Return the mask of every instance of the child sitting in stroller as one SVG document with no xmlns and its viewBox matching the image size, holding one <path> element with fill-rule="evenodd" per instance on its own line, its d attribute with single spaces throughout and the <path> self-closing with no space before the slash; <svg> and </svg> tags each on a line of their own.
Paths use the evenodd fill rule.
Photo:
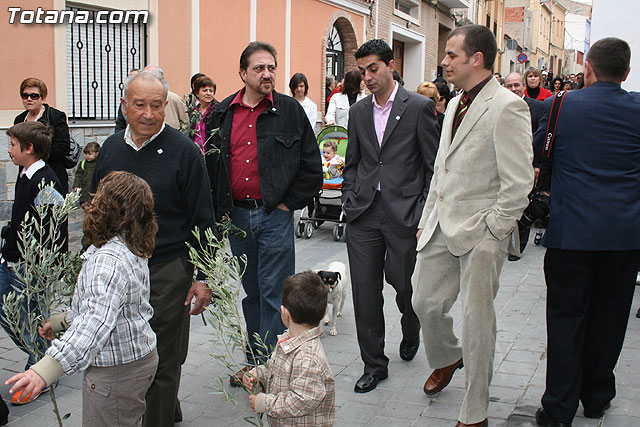
<svg viewBox="0 0 640 427">
<path fill-rule="evenodd" d="M 337 154 L 337 143 L 333 140 L 328 140 L 323 143 L 323 173 L 325 181 L 341 177 L 344 164 L 344 158 Z"/>
</svg>

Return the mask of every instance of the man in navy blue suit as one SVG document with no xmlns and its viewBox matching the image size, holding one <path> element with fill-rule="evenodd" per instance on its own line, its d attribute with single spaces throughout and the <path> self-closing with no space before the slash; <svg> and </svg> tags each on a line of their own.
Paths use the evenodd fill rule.
<svg viewBox="0 0 640 427">
<path fill-rule="evenodd" d="M 622 347 L 634 291 L 637 268 L 640 263 L 640 120 L 640 93 L 628 93 L 619 86 L 628 76 L 631 51 L 626 42 L 615 37 L 598 40 L 589 50 L 585 64 L 585 88 L 567 93 L 564 97 L 551 150 L 551 207 L 549 223 L 542 244 L 547 247 L 544 264 L 547 287 L 547 317 L 548 351 L 546 389 L 542 398 L 542 406 L 536 413 L 536 421 L 543 426 L 570 426 L 577 410 L 579 401 L 583 404 L 585 418 L 600 418 L 616 394 L 614 370 Z M 545 112 L 534 138 L 536 155 L 540 155 L 552 104 L 553 97 L 544 102 Z"/>
<path fill-rule="evenodd" d="M 525 96 L 525 81 L 520 73 L 515 72 L 508 75 L 505 79 L 504 86 L 512 92 L 521 98 L 527 103 L 531 117 L 531 123 L 532 133 L 535 134 L 544 111 L 542 102 Z M 520 256 L 515 254 L 510 253 L 508 256 L 508 261 L 515 261 L 519 260 L 522 253 L 523 253 L 529 238 L 530 230 L 530 226 L 523 227 L 520 223 L 518 224 L 520 245 Z"/>
</svg>

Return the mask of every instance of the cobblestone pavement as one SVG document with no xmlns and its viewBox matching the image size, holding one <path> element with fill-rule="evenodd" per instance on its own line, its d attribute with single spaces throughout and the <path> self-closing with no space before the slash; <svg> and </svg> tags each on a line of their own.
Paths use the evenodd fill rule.
<svg viewBox="0 0 640 427">
<path fill-rule="evenodd" d="M 464 373 L 458 371 L 448 388 L 430 398 L 423 393 L 422 387 L 430 371 L 422 346 L 414 361 L 406 362 L 399 359 L 398 348 L 401 337 L 398 311 L 394 302 L 394 290 L 388 285 L 384 290 L 387 340 L 386 353 L 390 359 L 389 378 L 379 384 L 377 390 L 364 394 L 353 393 L 353 386 L 363 371 L 363 365 L 359 357 L 350 292 L 343 317 L 338 319 L 338 335 L 334 337 L 326 333 L 321 339 L 336 380 L 336 426 L 427 426 L 432 427 L 455 426 L 464 390 Z M 544 390 L 546 358 L 545 345 L 545 289 L 542 268 L 544 249 L 530 244 L 519 262 L 506 262 L 501 278 L 501 285 L 495 303 L 498 320 L 497 350 L 494 365 L 495 371 L 490 391 L 489 426 L 535 426 L 533 416 Z M 246 426 L 244 417 L 249 415 L 247 393 L 238 390 L 236 407 L 215 394 L 211 383 L 224 372 L 211 357 L 212 346 L 208 327 L 198 318 L 192 318 L 189 356 L 184 366 L 180 391 L 184 420 L 176 425 L 181 427 L 220 426 Z M 640 426 L 640 320 L 632 315 L 616 375 L 618 395 L 602 420 L 585 419 L 580 408 L 573 425 L 580 427 L 608 426 Z M 335 260 L 346 261 L 346 248 L 344 242 L 334 242 L 330 225 L 325 224 L 315 231 L 311 239 L 296 239 L 297 270 L 318 269 Z M 49 395 L 43 395 L 37 401 L 25 406 L 11 407 L 10 426 L 56 426 Z M 65 422 L 66 426 L 81 426 L 81 374 L 62 378 L 56 390 L 62 413 L 71 415 Z M 5 378 L 23 369 L 26 358 L 4 334 L 0 332 L 0 377 Z M 457 302 L 452 311 L 459 327 L 460 307 Z M 74 240 L 77 244 L 79 227 L 77 221 L 72 225 Z M 6 401 L 9 397 L 8 387 L 1 385 L 0 392 Z M 640 296 L 635 295 L 634 311 L 640 304 Z"/>
</svg>

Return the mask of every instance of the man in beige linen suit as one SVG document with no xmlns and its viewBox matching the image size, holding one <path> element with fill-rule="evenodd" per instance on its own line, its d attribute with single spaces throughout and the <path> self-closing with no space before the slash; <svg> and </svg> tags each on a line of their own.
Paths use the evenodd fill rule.
<svg viewBox="0 0 640 427">
<path fill-rule="evenodd" d="M 447 109 L 429 193 L 418 228 L 417 261 L 413 279 L 413 305 L 422 325 L 425 348 L 430 366 L 435 369 L 423 387 L 426 394 L 435 394 L 447 385 L 455 371 L 465 365 L 466 391 L 457 426 L 487 426 L 488 392 L 492 374 L 495 349 L 496 323 L 493 301 L 498 289 L 498 278 L 507 254 L 509 239 L 527 203 L 527 195 L 533 184 L 533 178 L 530 117 L 527 104 L 512 93 L 498 84 L 491 72 L 497 50 L 495 38 L 487 28 L 478 24 L 456 28 L 449 36 L 442 65 L 449 81 L 465 91 L 450 102 Z M 453 320 L 449 312 L 459 293 L 461 298 L 463 315 L 461 341 L 453 332 Z"/>
</svg>

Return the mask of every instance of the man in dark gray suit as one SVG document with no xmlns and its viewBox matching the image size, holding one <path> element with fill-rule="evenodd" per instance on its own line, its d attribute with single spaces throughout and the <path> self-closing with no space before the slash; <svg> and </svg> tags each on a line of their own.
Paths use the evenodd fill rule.
<svg viewBox="0 0 640 427">
<path fill-rule="evenodd" d="M 528 105 L 531 118 L 532 135 L 535 133 L 539 125 L 540 120 L 543 114 L 543 102 L 525 96 L 525 86 L 523 76 L 519 73 L 515 72 L 508 75 L 505 79 L 505 87 L 525 101 Z M 528 242 L 530 231 L 530 226 L 523 227 L 518 223 L 519 232 L 520 250 L 520 255 L 524 250 Z M 519 255 L 509 253 L 508 257 L 509 261 L 516 261 L 520 259 Z"/>
<path fill-rule="evenodd" d="M 393 80 L 392 73 L 395 68 L 392 50 L 383 40 L 370 40 L 359 48 L 355 54 L 359 69 L 368 89 L 374 94 L 351 106 L 349 118 L 349 142 L 346 155 L 342 201 L 348 224 L 346 236 L 358 339 L 365 372 L 355 385 L 355 391 L 362 393 L 374 390 L 378 381 L 387 378 L 389 360 L 384 353 L 383 276 L 397 291 L 396 302 L 402 314 L 401 323 L 403 339 L 400 345 L 400 355 L 403 360 L 412 360 L 418 350 L 420 323 L 411 305 L 412 293 L 411 280 L 416 258 L 416 234 L 418 221 L 427 195 L 438 145 L 437 121 L 433 102 L 428 98 L 407 91 Z"/>
</svg>

